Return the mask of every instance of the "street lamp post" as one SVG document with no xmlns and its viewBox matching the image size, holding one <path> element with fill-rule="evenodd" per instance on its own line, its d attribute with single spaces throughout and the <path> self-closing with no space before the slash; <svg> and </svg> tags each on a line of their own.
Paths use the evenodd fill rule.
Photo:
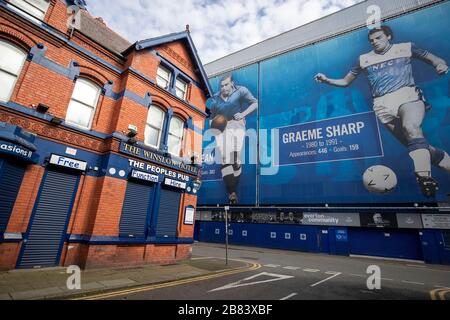
<svg viewBox="0 0 450 320">
<path fill-rule="evenodd" d="M 225 233 L 226 251 L 226 266 L 228 266 L 228 212 L 230 208 L 229 206 L 225 206 Z"/>
</svg>

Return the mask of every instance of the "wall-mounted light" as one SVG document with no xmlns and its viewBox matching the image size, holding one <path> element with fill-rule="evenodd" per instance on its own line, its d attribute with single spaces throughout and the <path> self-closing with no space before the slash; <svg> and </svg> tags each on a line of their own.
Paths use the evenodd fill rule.
<svg viewBox="0 0 450 320">
<path fill-rule="evenodd" d="M 60 125 L 63 121 L 64 120 L 58 117 L 54 116 L 53 116 L 51 120 L 49 121 L 53 124 L 56 125 Z"/>
<path fill-rule="evenodd" d="M 127 143 L 132 145 L 138 142 L 137 141 L 133 136 L 131 139 L 130 137 L 127 141 Z"/>
<path fill-rule="evenodd" d="M 45 105 L 46 104 L 39 103 L 36 107 L 36 111 L 40 112 L 41 113 L 47 113 L 49 109 L 49 106 Z"/>
<path fill-rule="evenodd" d="M 193 182 L 193 187 L 195 191 L 195 193 L 199 191 L 201 187 L 202 183 L 202 181 L 197 177 Z"/>
<path fill-rule="evenodd" d="M 138 130 L 137 126 L 136 126 L 132 124 L 131 123 L 128 127 L 128 131 L 127 135 L 129 138 L 133 138 L 138 134 Z"/>
</svg>

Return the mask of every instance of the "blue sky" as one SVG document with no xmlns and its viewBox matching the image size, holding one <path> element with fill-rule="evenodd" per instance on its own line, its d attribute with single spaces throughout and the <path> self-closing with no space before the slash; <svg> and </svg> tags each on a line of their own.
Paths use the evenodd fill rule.
<svg viewBox="0 0 450 320">
<path fill-rule="evenodd" d="M 192 37 L 203 63 L 209 62 L 246 47 L 354 4 L 362 0 L 230 0 L 226 1 L 214 0 L 132 0 L 122 1 L 100 0 L 87 0 L 88 11 L 95 17 L 102 17 L 109 27 L 131 42 L 185 30 L 185 26 L 189 23 Z"/>
</svg>

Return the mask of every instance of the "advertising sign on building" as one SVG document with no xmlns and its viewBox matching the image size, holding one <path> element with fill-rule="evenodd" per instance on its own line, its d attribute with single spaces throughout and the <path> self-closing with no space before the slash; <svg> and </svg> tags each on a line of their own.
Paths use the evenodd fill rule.
<svg viewBox="0 0 450 320">
<path fill-rule="evenodd" d="M 146 181 L 151 182 L 158 183 L 159 181 L 159 176 L 136 170 L 132 170 L 131 175 L 131 177 L 137 179 Z"/>
<path fill-rule="evenodd" d="M 422 225 L 421 216 L 420 214 L 406 214 L 401 213 L 396 215 L 397 217 L 398 226 L 399 228 L 412 229 L 422 229 Z"/>
<path fill-rule="evenodd" d="M 87 162 L 81 161 L 66 157 L 52 154 L 49 162 L 52 164 L 59 166 L 81 171 L 86 171 L 87 166 Z"/>
<path fill-rule="evenodd" d="M 395 213 L 383 213 L 375 212 L 373 213 L 361 213 L 360 215 L 361 225 L 362 227 L 377 228 L 397 228 L 398 226 L 396 215 Z"/>
<path fill-rule="evenodd" d="M 450 214 L 422 214 L 422 219 L 424 228 L 427 229 L 450 229 Z"/>
<path fill-rule="evenodd" d="M 303 213 L 303 217 L 300 222 L 305 225 L 343 226 L 349 226 L 360 227 L 360 219 L 359 214 L 353 213 Z"/>
</svg>

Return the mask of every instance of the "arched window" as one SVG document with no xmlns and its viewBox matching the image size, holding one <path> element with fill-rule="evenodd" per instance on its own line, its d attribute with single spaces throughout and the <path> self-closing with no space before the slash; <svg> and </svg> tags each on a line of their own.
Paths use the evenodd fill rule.
<svg viewBox="0 0 450 320">
<path fill-rule="evenodd" d="M 174 117 L 171 120 L 169 129 L 168 144 L 168 149 L 169 153 L 175 156 L 180 156 L 181 148 L 182 148 L 182 144 L 184 129 L 184 123 L 180 118 Z"/>
<path fill-rule="evenodd" d="M 13 7 L 19 9 L 35 18 L 39 19 L 40 20 L 44 20 L 47 11 L 49 7 L 50 1 L 48 0 L 7 0 Z"/>
<path fill-rule="evenodd" d="M 161 140 L 163 127 L 164 126 L 165 114 L 163 110 L 157 107 L 152 105 L 149 110 L 146 124 L 145 135 L 145 144 L 146 144 L 155 148 L 159 148 Z"/>
<path fill-rule="evenodd" d="M 13 45 L 7 42 L 0 40 L 0 101 L 8 102 L 10 99 L 19 76 L 27 56 L 25 52 Z"/>
<path fill-rule="evenodd" d="M 94 116 L 95 112 L 98 102 L 101 90 L 99 86 L 92 82 L 88 80 L 80 78 L 81 79 L 77 79 L 70 103 L 67 111 L 66 120 L 67 123 L 78 126 L 85 129 L 91 129 Z"/>
</svg>

